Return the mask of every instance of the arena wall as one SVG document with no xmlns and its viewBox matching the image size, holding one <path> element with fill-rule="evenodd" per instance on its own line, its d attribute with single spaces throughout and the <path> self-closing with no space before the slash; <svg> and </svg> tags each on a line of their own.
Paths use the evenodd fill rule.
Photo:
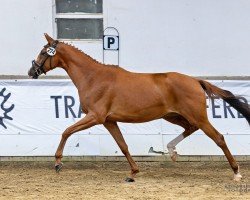
<svg viewBox="0 0 250 200">
<path fill-rule="evenodd" d="M 250 28 L 248 22 L 250 18 L 249 10 L 250 6 L 250 2 L 246 0 L 223 0 L 197 1 L 183 0 L 179 1 L 163 0 L 154 1 L 152 0 L 129 0 L 125 1 L 119 0 L 103 0 L 103 14 L 99 14 L 103 19 L 103 27 L 114 27 L 120 32 L 120 65 L 128 70 L 140 72 L 155 72 L 176 71 L 195 76 L 249 76 L 250 72 L 250 59 L 249 55 L 250 49 Z M 24 1 L 12 0 L 1 2 L 1 9 L 1 30 L 0 34 L 1 46 L 0 52 L 1 56 L 0 69 L 0 75 L 26 75 L 30 62 L 38 53 L 46 42 L 42 34 L 46 32 L 56 37 L 55 14 L 55 1 L 51 0 L 26 0 Z M 99 61 L 103 60 L 102 40 L 68 40 Z M 49 75 L 66 75 L 62 70 L 56 70 Z M 116 64 L 116 59 L 109 59 L 107 54 L 107 62 Z"/>
</svg>

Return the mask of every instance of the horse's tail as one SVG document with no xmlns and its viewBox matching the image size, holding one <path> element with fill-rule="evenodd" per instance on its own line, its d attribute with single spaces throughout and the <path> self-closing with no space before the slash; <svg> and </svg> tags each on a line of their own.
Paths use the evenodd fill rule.
<svg viewBox="0 0 250 200">
<path fill-rule="evenodd" d="M 243 102 L 239 96 L 236 96 L 229 91 L 225 90 L 222 89 L 215 86 L 208 82 L 203 80 L 199 80 L 199 82 L 201 86 L 207 94 L 209 98 L 216 97 L 220 97 L 244 116 L 250 125 L 250 108 L 248 103 L 244 102 Z"/>
</svg>

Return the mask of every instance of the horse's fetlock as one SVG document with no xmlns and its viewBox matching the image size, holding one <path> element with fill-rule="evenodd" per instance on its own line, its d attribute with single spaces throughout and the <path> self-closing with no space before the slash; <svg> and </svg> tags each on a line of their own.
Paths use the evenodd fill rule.
<svg viewBox="0 0 250 200">
<path fill-rule="evenodd" d="M 136 174 L 140 172 L 139 168 L 134 169 L 130 170 L 132 171 L 132 174 Z"/>
<path fill-rule="evenodd" d="M 62 154 L 56 153 L 55 156 L 56 159 L 61 159 L 63 157 Z"/>
<path fill-rule="evenodd" d="M 234 164 L 233 163 L 232 168 L 235 174 L 239 173 L 239 166 L 236 162 L 236 164 Z"/>
</svg>

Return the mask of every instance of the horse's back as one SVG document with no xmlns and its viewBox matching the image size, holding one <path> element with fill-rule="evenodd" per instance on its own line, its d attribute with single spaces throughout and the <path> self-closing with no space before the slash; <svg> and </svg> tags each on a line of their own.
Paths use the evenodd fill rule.
<svg viewBox="0 0 250 200">
<path fill-rule="evenodd" d="M 192 87 L 196 84 L 195 88 L 198 85 L 197 80 L 191 77 L 174 72 L 162 73 L 148 74 L 144 73 L 121 72 L 116 78 L 114 83 L 112 83 L 112 104 L 110 112 L 110 118 L 117 121 L 130 122 L 140 122 L 149 121 L 155 119 L 160 118 L 168 113 L 175 112 L 179 112 L 179 108 L 183 106 L 180 101 L 185 101 L 185 98 L 190 98 L 189 95 L 193 91 Z"/>
</svg>

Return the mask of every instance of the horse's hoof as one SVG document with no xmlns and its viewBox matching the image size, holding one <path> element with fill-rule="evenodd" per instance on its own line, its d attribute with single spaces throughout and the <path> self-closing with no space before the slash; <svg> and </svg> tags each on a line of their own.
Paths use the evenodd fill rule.
<svg viewBox="0 0 250 200">
<path fill-rule="evenodd" d="M 63 163 L 59 163 L 55 165 L 55 169 L 58 174 L 61 170 L 63 166 Z"/>
<path fill-rule="evenodd" d="M 234 181 L 240 182 L 239 181 L 241 180 L 242 176 L 240 173 L 236 173 L 238 174 L 234 174 Z"/>
<path fill-rule="evenodd" d="M 170 156 L 173 162 L 176 162 L 177 158 L 178 155 L 176 151 L 172 152 L 172 155 Z"/>
<path fill-rule="evenodd" d="M 136 181 L 132 178 L 127 177 L 125 180 L 127 182 L 134 182 Z"/>
</svg>

